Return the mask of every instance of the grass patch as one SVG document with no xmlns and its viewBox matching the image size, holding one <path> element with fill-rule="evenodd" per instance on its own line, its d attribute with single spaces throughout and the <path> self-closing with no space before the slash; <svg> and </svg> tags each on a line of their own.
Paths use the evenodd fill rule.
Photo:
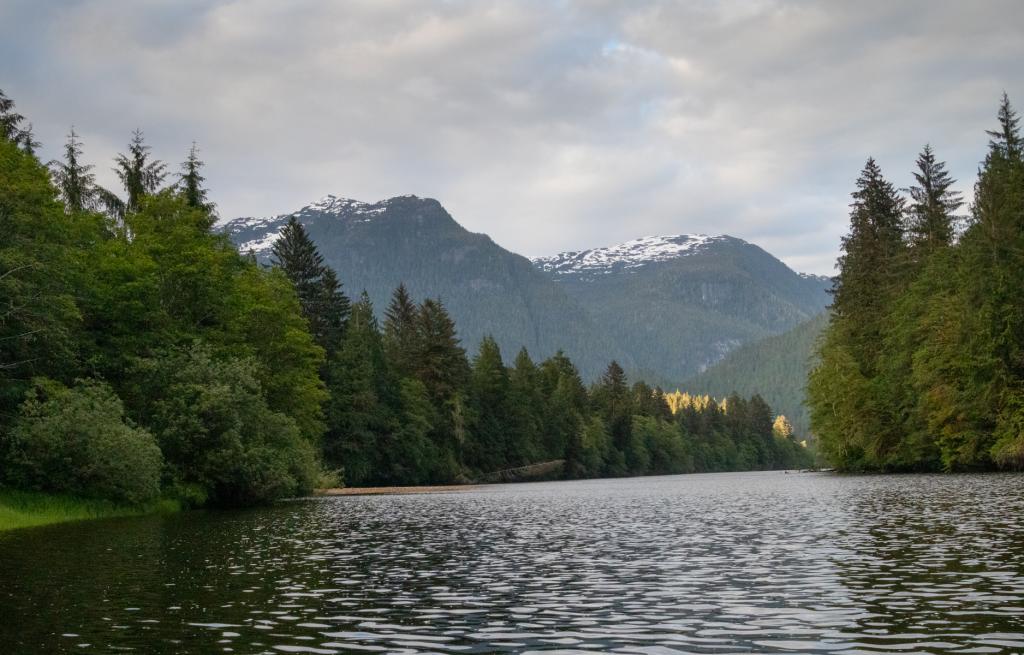
<svg viewBox="0 0 1024 655">
<path fill-rule="evenodd" d="M 179 504 L 170 500 L 161 500 L 142 506 L 124 506 L 100 500 L 78 498 L 71 496 L 49 494 L 40 492 L 4 489 L 0 489 L 0 531 L 72 521 L 111 517 L 136 516 L 161 512 L 173 512 L 179 510 Z"/>
</svg>

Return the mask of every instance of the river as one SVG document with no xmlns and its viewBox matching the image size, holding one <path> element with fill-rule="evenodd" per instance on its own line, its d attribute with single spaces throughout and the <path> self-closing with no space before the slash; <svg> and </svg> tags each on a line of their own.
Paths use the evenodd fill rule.
<svg viewBox="0 0 1024 655">
<path fill-rule="evenodd" d="M 361 496 L 303 499 L 257 510 L 185 512 L 177 515 L 95 521 L 0 533 L 0 653 L 91 652 L 188 653 L 513 652 L 729 653 L 736 652 L 901 653 L 1011 653 L 1024 651 L 1024 475 L 846 476 L 815 473 L 758 472 L 488 486 L 465 492 L 401 496 Z"/>
</svg>

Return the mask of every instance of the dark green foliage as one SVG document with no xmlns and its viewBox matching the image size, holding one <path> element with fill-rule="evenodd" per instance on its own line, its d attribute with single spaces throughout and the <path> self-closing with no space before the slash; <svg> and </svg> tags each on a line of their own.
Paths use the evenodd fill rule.
<svg viewBox="0 0 1024 655">
<path fill-rule="evenodd" d="M 512 412 L 510 404 L 510 384 L 508 372 L 504 365 L 498 345 L 492 337 L 485 337 L 473 362 L 470 383 L 469 405 L 472 412 L 469 442 L 464 450 L 466 464 L 474 470 L 486 472 L 529 463 L 514 456 L 518 453 L 511 447 L 513 440 L 522 436 L 509 434 L 509 430 L 512 426 Z"/>
<path fill-rule="evenodd" d="M 394 291 L 382 328 L 366 291 L 351 308 L 333 269 L 326 265 L 296 216 L 285 224 L 268 269 L 236 250 L 225 235 L 210 233 L 213 215 L 194 145 L 175 186 L 162 189 L 165 165 L 152 159 L 139 131 L 115 167 L 126 191 L 124 201 L 97 187 L 73 129 L 62 161 L 51 163 L 52 176 L 25 148 L 20 116 L 0 93 L 0 115 L 6 132 L 0 142 L 0 413 L 0 468 L 3 484 L 139 504 L 163 494 L 190 504 L 250 505 L 310 491 L 321 478 L 320 456 L 350 484 L 415 484 L 468 481 L 539 462 L 573 477 L 799 465 L 801 451 L 786 434 L 774 450 L 760 441 L 774 416 L 758 398 L 729 404 L 748 408 L 743 420 L 726 415 L 712 401 L 691 413 L 672 413 L 663 392 L 640 381 L 630 386 L 623 368 L 615 361 L 589 393 L 575 364 L 560 351 L 536 364 L 524 348 L 507 367 L 498 337 L 484 337 L 470 365 L 451 314 L 439 298 L 416 303 L 403 285 Z M 535 307 L 561 310 L 549 328 L 559 334 L 586 335 L 586 319 L 524 259 L 512 257 L 502 289 L 528 289 L 521 303 L 501 294 L 489 319 L 530 321 Z M 405 202 L 415 222 L 440 219 L 436 206 Z M 473 234 L 466 242 L 493 256 L 496 247 Z M 102 204 L 113 210 L 114 220 L 94 210 Z M 555 343 L 537 332 L 542 351 Z"/>
<path fill-rule="evenodd" d="M 862 175 L 851 220 L 851 235 L 846 239 L 832 320 L 819 349 L 820 362 L 809 378 L 808 391 L 813 429 L 819 435 L 822 452 L 841 469 L 960 470 L 1024 466 L 1024 273 L 1024 164 L 1016 115 L 1004 94 L 998 114 L 999 128 L 990 132 L 989 151 L 979 171 L 970 218 L 959 242 L 955 241 L 956 210 L 962 205 L 943 166 L 927 147 L 919 158 L 908 217 L 908 235 L 902 244 L 895 242 L 897 228 L 892 210 L 898 206 L 885 185 Z"/>
<path fill-rule="evenodd" d="M 42 144 L 35 138 L 33 126 L 30 122 L 19 134 L 16 140 L 21 147 L 23 152 L 30 156 L 35 157 L 38 150 Z"/>
<path fill-rule="evenodd" d="M 198 146 L 193 141 L 186 160 L 182 163 L 179 175 L 178 187 L 186 203 L 190 208 L 203 210 L 211 215 L 211 227 L 213 222 L 214 204 L 208 200 L 208 191 L 203 186 L 205 178 L 201 173 L 201 169 L 204 164 L 198 157 Z"/>
<path fill-rule="evenodd" d="M 166 177 L 166 164 L 159 160 L 150 159 L 150 146 L 145 144 L 143 133 L 140 129 L 136 129 L 128 146 L 128 152 L 116 156 L 114 170 L 121 182 L 126 197 L 122 200 L 110 192 L 103 192 L 102 198 L 110 212 L 121 219 L 128 213 L 140 211 L 144 198 L 157 192 Z"/>
<path fill-rule="evenodd" d="M 2 89 L 0 89 L 0 140 L 18 144 L 21 133 L 20 123 L 24 120 L 24 116 L 15 111 L 15 105 L 13 100 L 6 96 Z"/>
<path fill-rule="evenodd" d="M 400 284 L 394 291 L 391 301 L 385 313 L 384 332 L 384 338 L 387 345 L 390 363 L 395 372 L 406 377 L 412 374 L 418 345 L 417 309 L 404 284 Z"/>
<path fill-rule="evenodd" d="M 98 198 L 98 191 L 95 185 L 95 176 L 91 171 L 93 166 L 85 164 L 81 161 L 82 153 L 82 145 L 72 125 L 65 147 L 65 157 L 63 162 L 55 160 L 49 163 L 52 179 L 58 190 L 66 211 L 70 213 L 97 210 Z"/>
<path fill-rule="evenodd" d="M 936 249 L 947 247 L 952 244 L 956 229 L 956 213 L 963 205 L 961 194 L 951 188 L 955 181 L 946 170 L 944 162 L 938 161 L 930 145 L 926 145 L 917 159 L 917 169 L 913 174 L 917 184 L 908 189 L 911 199 L 909 207 L 907 225 L 908 239 L 919 261 Z"/>
<path fill-rule="evenodd" d="M 208 347 L 197 346 L 138 361 L 134 373 L 143 391 L 140 409 L 157 437 L 167 465 L 165 476 L 172 492 L 178 492 L 187 500 L 206 500 L 221 505 L 248 505 L 311 492 L 319 469 L 313 445 L 302 434 L 295 420 L 268 407 L 258 375 L 259 364 L 254 358 L 218 357 Z"/>
<path fill-rule="evenodd" d="M 344 469 L 346 482 L 350 484 L 378 483 L 384 475 L 382 447 L 397 428 L 396 421 L 397 398 L 384 356 L 383 343 L 369 299 L 364 295 L 352 308 L 348 326 L 340 348 L 328 361 L 326 379 L 330 394 L 327 409 L 328 430 L 324 438 L 324 454 L 330 466 Z"/>
<path fill-rule="evenodd" d="M 210 233 L 210 209 L 172 190 L 158 191 L 163 172 L 136 132 L 129 155 L 117 159 L 130 201 L 120 203 L 116 230 L 94 208 L 97 195 L 74 131 L 65 149 L 66 161 L 52 164 L 55 189 L 44 167 L 9 138 L 0 139 L 0 343 L 0 467 L 6 484 L 105 498 L 121 503 L 145 503 L 160 492 L 196 503 L 250 504 L 310 490 L 319 471 L 317 447 L 323 428 L 324 385 L 319 376 L 324 352 L 312 339 L 292 285 L 280 271 L 265 270 L 240 255 L 224 236 Z M 0 102 L 0 115 L 17 127 L 10 103 Z"/>
<path fill-rule="evenodd" d="M 21 415 L 5 439 L 0 435 L 1 483 L 18 488 L 63 493 L 136 505 L 153 500 L 160 493 L 161 451 L 151 433 L 126 421 L 122 402 L 107 385 L 84 379 L 70 389 L 51 381 L 41 381 L 21 407 Z"/>
<path fill-rule="evenodd" d="M 351 307 L 333 270 L 325 266 L 322 257 L 301 224 L 293 216 L 282 231 L 279 239 L 273 245 L 271 263 L 282 270 L 292 283 L 299 298 L 302 311 L 317 342 L 329 352 L 333 352 L 339 343 Z"/>
<path fill-rule="evenodd" d="M 805 387 L 808 374 L 812 367 L 815 347 L 829 320 L 827 314 L 823 313 L 787 332 L 741 346 L 699 375 L 683 383 L 682 388 L 692 393 L 724 397 L 734 392 L 747 396 L 760 392 L 774 409 L 788 418 L 800 440 L 809 435 L 809 420 L 805 404 Z"/>
<path fill-rule="evenodd" d="M 0 258 L 0 426 L 10 421 L 28 388 L 31 379 L 36 376 L 75 375 L 77 370 L 76 334 L 80 324 L 81 315 L 73 296 L 73 285 L 83 263 L 77 248 L 88 239 L 89 222 L 84 219 L 66 216 L 49 182 L 45 168 L 35 159 L 25 154 L 12 142 L 0 140 Z"/>
</svg>

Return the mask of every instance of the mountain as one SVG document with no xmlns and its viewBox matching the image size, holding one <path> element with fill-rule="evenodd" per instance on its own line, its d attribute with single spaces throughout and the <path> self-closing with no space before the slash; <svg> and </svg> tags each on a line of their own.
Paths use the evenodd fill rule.
<svg viewBox="0 0 1024 655">
<path fill-rule="evenodd" d="M 498 342 L 507 361 L 514 357 L 519 348 L 525 345 L 536 360 L 565 349 L 588 379 L 598 375 L 613 357 L 628 367 L 636 367 L 630 355 L 610 338 L 608 334 L 565 290 L 523 257 L 501 248 L 486 235 L 471 233 L 458 224 L 436 200 L 406 195 L 371 204 L 330 195 L 293 213 L 264 218 L 237 218 L 220 226 L 243 252 L 252 251 L 260 261 L 269 261 L 271 247 L 292 214 L 305 226 L 329 266 L 333 267 L 351 296 L 365 289 L 381 315 L 398 283 L 404 282 L 414 298 L 440 297 L 456 321 L 463 344 L 472 355 L 482 337 L 490 333 Z"/>
<path fill-rule="evenodd" d="M 682 385 L 682 389 L 692 394 L 709 394 L 720 399 L 735 391 L 743 397 L 759 393 L 774 410 L 787 416 L 798 435 L 808 435 L 809 421 L 804 403 L 806 382 L 816 341 L 828 323 L 828 313 L 824 312 L 787 332 L 744 345 L 729 353 L 720 361 Z"/>
<path fill-rule="evenodd" d="M 632 356 L 636 370 L 649 379 L 670 383 L 684 380 L 708 368 L 737 347 L 788 330 L 820 313 L 829 302 L 829 278 L 798 274 L 757 246 L 731 236 L 680 235 L 646 237 L 613 246 L 534 259 L 534 264 L 578 302 Z"/>
</svg>

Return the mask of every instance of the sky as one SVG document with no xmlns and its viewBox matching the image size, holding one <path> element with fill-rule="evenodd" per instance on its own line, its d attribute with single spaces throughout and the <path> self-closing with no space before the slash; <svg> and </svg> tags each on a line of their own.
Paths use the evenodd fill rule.
<svg viewBox="0 0 1024 655">
<path fill-rule="evenodd" d="M 799 0 L 702 1 L 442 0 L 279 1 L 3 0 L 0 4 L 0 86 L 33 124 L 45 158 L 57 157 L 72 123 L 102 184 L 117 186 L 109 164 L 138 126 L 158 157 L 177 167 L 194 139 L 200 147 L 212 196 L 222 218 L 287 214 L 327 194 L 372 201 L 405 194 L 437 198 L 460 223 L 527 257 L 608 245 L 645 235 L 690 233 L 729 234 L 756 243 L 799 271 L 830 275 L 847 225 L 849 194 L 866 158 L 873 155 L 896 186 L 909 186 L 915 156 L 926 142 L 946 161 L 968 199 L 1002 92 L 1024 108 L 1024 3 L 1019 0 L 814 2 Z"/>
</svg>

